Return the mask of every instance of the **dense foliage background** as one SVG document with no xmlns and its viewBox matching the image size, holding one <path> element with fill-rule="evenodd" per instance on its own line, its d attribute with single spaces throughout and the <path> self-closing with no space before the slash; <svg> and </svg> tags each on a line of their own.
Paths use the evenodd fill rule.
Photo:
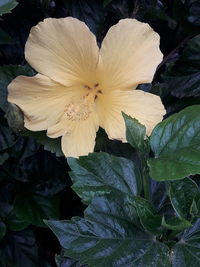
<svg viewBox="0 0 200 267">
<path fill-rule="evenodd" d="M 200 195 L 199 187 L 200 183 L 198 175 L 200 171 L 200 86 L 200 0 L 194 0 L 91 0 L 17 0 L 0 0 L 0 153 L 0 267 L 7 267 L 71 267 L 77 267 L 87 263 L 91 266 L 129 266 L 146 267 L 151 266 L 196 267 L 200 265 Z M 159 65 L 152 84 L 140 85 L 140 89 L 160 95 L 167 111 L 166 120 L 157 127 L 152 135 L 150 142 L 144 141 L 145 129 L 135 121 L 125 116 L 129 144 L 109 140 L 103 130 L 99 130 L 95 151 L 103 151 L 77 160 L 65 160 L 60 149 L 60 140 L 48 139 L 44 132 L 32 133 L 23 128 L 23 115 L 18 108 L 7 104 L 7 86 L 13 78 L 19 75 L 34 75 L 35 71 L 28 66 L 24 57 L 24 46 L 32 26 L 47 17 L 59 17 L 72 16 L 84 21 L 95 34 L 100 44 L 108 29 L 122 18 L 136 18 L 150 24 L 161 37 L 161 50 L 165 56 L 163 62 Z M 141 185 L 141 166 L 147 168 L 143 162 L 151 147 L 149 163 L 151 178 L 149 192 Z M 89 203 L 84 219 L 73 218 L 73 221 L 59 222 L 55 220 L 68 220 L 75 216 L 81 216 Z M 98 237 L 105 234 L 115 241 L 101 240 L 94 241 L 94 236 Z M 136 262 L 127 263 L 127 257 L 135 256 Z M 80 259 L 81 264 L 69 258 Z M 58 240 L 49 227 L 57 234 Z M 65 249 L 61 250 L 60 242 Z M 93 201 L 94 195 L 99 195 Z M 70 166 L 73 171 L 69 174 Z M 45 226 L 44 219 L 48 220 Z M 108 250 L 112 251 L 110 256 Z"/>
</svg>

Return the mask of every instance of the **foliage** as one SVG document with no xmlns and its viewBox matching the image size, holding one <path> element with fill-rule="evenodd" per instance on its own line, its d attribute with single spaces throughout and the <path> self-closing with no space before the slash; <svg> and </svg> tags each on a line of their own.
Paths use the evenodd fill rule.
<svg viewBox="0 0 200 267">
<path fill-rule="evenodd" d="M 0 5 L 0 16 L 7 13 L 11 13 L 9 12 L 18 5 L 17 1 L 15 0 L 1 0 Z"/>
<path fill-rule="evenodd" d="M 46 267 L 84 267 L 88 266 L 123 267 L 199 267 L 200 257 L 200 137 L 200 6 L 198 0 L 176 0 L 172 1 L 156 0 L 77 0 L 73 1 L 57 0 L 0 0 L 0 176 L 0 266 L 5 267 L 17 266 Z M 158 68 L 152 84 L 139 85 L 139 89 L 160 95 L 167 111 L 164 120 L 156 126 L 150 136 L 146 136 L 145 126 L 122 112 L 126 128 L 127 144 L 114 140 L 109 140 L 103 130 L 99 130 L 96 141 L 95 153 L 77 159 L 71 158 L 65 159 L 61 150 L 60 138 L 51 139 L 46 136 L 46 132 L 31 132 L 24 128 L 23 113 L 18 107 L 7 102 L 7 86 L 18 75 L 32 76 L 37 73 L 26 63 L 24 56 L 24 46 L 31 28 L 46 17 L 73 16 L 85 22 L 97 38 L 99 45 L 110 27 L 123 18 L 135 18 L 150 24 L 161 37 L 161 49 L 165 58 Z"/>
</svg>

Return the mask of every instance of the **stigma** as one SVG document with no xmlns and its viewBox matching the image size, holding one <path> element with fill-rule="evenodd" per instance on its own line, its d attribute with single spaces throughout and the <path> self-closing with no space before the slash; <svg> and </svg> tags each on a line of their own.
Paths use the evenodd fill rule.
<svg viewBox="0 0 200 267">
<path fill-rule="evenodd" d="M 100 94 L 104 94 L 101 92 L 103 91 L 99 89 L 99 83 L 96 83 L 92 86 L 84 85 L 84 88 L 88 90 L 88 91 L 84 97 L 87 97 L 92 96 L 95 102 L 96 99 L 97 101 L 97 99 L 99 95 Z"/>
</svg>

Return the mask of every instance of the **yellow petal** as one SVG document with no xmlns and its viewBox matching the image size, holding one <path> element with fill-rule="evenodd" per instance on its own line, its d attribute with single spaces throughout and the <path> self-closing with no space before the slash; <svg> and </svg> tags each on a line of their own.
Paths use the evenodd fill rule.
<svg viewBox="0 0 200 267">
<path fill-rule="evenodd" d="M 153 30 L 148 24 L 140 22 L 134 19 L 124 19 L 119 21 L 119 23 L 110 28 L 102 43 L 98 68 L 100 80 L 103 87 L 109 90 L 116 89 L 121 89 L 136 88 L 137 85 L 143 83 L 150 83 L 152 80 L 156 69 L 158 65 L 162 60 L 163 56 L 159 48 L 159 35 L 153 31 Z"/>
<path fill-rule="evenodd" d="M 69 86 L 82 82 L 89 83 L 94 75 L 90 74 L 95 71 L 99 55 L 99 49 L 96 43 L 96 38 L 84 23 L 71 17 L 57 19 L 53 18 L 49 18 L 40 23 L 36 26 L 32 28 L 27 42 L 25 48 L 25 56 L 30 65 L 40 73 L 43 74 L 56 81 Z"/>
<path fill-rule="evenodd" d="M 101 98 L 101 105 L 98 106 L 98 113 L 100 117 L 100 126 L 105 129 L 110 139 L 115 139 L 119 140 L 126 141 L 125 134 L 125 124 L 121 113 L 122 111 L 128 115 L 132 117 L 137 119 L 140 123 L 146 126 L 147 131 L 147 135 L 150 135 L 154 127 L 163 119 L 163 115 L 166 113 L 163 105 L 160 98 L 158 96 L 138 90 L 124 91 L 116 91 L 111 92 L 110 94 L 103 98 Z"/>
<path fill-rule="evenodd" d="M 66 157 L 74 157 L 76 158 L 80 156 L 88 155 L 89 153 L 94 151 L 96 132 L 98 131 L 99 125 L 99 121 L 96 113 L 94 112 L 88 119 L 79 121 L 72 121 L 68 120 L 65 118 L 59 123 L 53 127 L 49 128 L 48 131 L 48 135 L 52 137 L 56 137 L 60 135 L 64 135 L 62 137 L 62 150 Z M 53 133 L 53 129 L 54 131 L 54 136 Z"/>
<path fill-rule="evenodd" d="M 47 132 L 47 136 L 51 137 L 52 138 L 57 138 L 63 135 L 64 135 L 64 134 L 67 130 L 69 126 L 68 127 L 69 122 L 66 121 L 61 118 L 61 120 L 55 124 L 49 127 L 48 126 Z"/>
<path fill-rule="evenodd" d="M 43 130 L 47 129 L 49 126 L 55 124 L 64 113 L 64 109 L 66 105 L 70 100 L 73 95 L 79 95 L 81 90 L 72 88 L 67 88 L 58 83 L 53 81 L 47 77 L 40 74 L 33 77 L 19 76 L 10 83 L 8 87 L 8 101 L 15 104 L 19 106 L 24 113 L 25 117 L 25 127 L 29 129 L 34 131 Z"/>
</svg>

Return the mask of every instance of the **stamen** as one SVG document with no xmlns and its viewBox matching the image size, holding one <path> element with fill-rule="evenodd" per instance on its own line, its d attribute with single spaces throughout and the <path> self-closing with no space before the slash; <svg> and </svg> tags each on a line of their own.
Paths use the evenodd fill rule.
<svg viewBox="0 0 200 267">
<path fill-rule="evenodd" d="M 92 111 L 89 104 L 87 102 L 77 103 L 76 104 L 72 102 L 66 106 L 64 111 L 67 118 L 68 119 L 73 121 L 77 121 L 86 120 L 90 115 Z"/>
<path fill-rule="evenodd" d="M 84 85 L 84 89 L 85 88 L 89 90 L 91 90 L 91 87 L 87 86 L 89 85 Z"/>
<path fill-rule="evenodd" d="M 99 89 L 100 90 L 95 89 L 99 86 L 99 83 L 95 83 L 92 88 L 90 86 L 86 85 L 84 85 L 84 88 L 86 88 L 91 91 L 89 92 L 83 96 L 83 100 L 84 99 L 87 101 L 92 101 L 90 100 L 94 101 L 98 98 L 98 94 L 103 94 L 101 90 Z"/>
</svg>

